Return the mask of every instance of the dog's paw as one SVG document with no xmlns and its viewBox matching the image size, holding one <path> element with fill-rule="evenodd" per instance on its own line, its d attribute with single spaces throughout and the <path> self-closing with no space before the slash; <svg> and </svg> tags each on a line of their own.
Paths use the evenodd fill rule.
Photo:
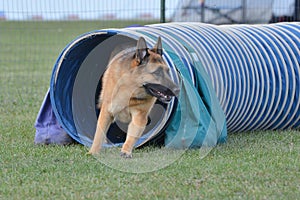
<svg viewBox="0 0 300 200">
<path fill-rule="evenodd" d="M 90 151 L 85 154 L 87 155 L 99 155 L 99 152 L 91 151 L 90 149 Z"/>
<path fill-rule="evenodd" d="M 122 157 L 128 159 L 128 158 L 132 158 L 132 154 L 131 153 L 121 152 L 120 155 Z"/>
</svg>

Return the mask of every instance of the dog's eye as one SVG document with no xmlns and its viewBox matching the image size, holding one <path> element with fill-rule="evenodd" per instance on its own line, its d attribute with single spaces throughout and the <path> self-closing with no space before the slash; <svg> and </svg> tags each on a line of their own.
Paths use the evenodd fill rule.
<svg viewBox="0 0 300 200">
<path fill-rule="evenodd" d="M 152 73 L 156 76 L 163 77 L 164 75 L 163 69 L 160 67 Z"/>
</svg>

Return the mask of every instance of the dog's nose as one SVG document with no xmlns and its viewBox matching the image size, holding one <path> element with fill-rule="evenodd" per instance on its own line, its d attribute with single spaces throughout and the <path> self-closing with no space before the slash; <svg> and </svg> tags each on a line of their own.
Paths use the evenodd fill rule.
<svg viewBox="0 0 300 200">
<path fill-rule="evenodd" d="M 176 97 L 178 96 L 180 92 L 180 88 L 179 87 L 175 87 L 175 89 L 174 87 L 172 91 Z"/>
</svg>

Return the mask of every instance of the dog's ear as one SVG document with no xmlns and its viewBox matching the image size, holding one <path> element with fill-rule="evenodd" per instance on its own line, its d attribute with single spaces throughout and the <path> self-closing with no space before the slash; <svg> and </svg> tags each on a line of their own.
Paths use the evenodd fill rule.
<svg viewBox="0 0 300 200">
<path fill-rule="evenodd" d="M 140 64 L 145 56 L 146 56 L 148 52 L 146 51 L 148 51 L 145 39 L 142 37 L 140 37 L 137 43 L 136 51 L 135 56 L 135 58 L 136 62 Z"/>
<path fill-rule="evenodd" d="M 156 44 L 152 50 L 153 52 L 158 54 L 162 56 L 163 52 L 162 47 L 161 37 L 159 36 Z"/>
</svg>

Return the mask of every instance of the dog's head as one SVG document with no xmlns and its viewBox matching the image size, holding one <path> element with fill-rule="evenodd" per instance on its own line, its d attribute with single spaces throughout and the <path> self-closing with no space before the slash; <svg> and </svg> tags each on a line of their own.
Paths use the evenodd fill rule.
<svg viewBox="0 0 300 200">
<path fill-rule="evenodd" d="M 141 86 L 144 87 L 145 91 L 150 95 L 156 97 L 160 101 L 164 103 L 169 103 L 173 96 L 178 96 L 179 92 L 179 88 L 172 80 L 170 75 L 169 68 L 166 64 L 162 57 L 163 52 L 161 38 L 159 37 L 156 44 L 152 49 L 148 49 L 144 38 L 140 37 L 137 43 L 136 51 L 134 55 L 133 62 L 132 60 L 131 66 L 136 69 L 136 73 L 139 73 L 139 78 Z"/>
</svg>

